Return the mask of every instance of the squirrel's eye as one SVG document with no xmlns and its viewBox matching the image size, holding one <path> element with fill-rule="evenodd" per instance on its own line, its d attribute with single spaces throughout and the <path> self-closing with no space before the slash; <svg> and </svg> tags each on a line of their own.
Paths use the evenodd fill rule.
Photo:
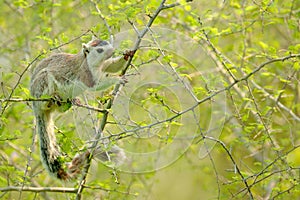
<svg viewBox="0 0 300 200">
<path fill-rule="evenodd" d="M 98 53 L 102 53 L 104 50 L 102 48 L 98 48 L 97 51 Z"/>
</svg>

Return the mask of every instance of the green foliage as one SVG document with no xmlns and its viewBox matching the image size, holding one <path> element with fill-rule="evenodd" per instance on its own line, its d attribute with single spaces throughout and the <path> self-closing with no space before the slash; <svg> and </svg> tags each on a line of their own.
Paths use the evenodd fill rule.
<svg viewBox="0 0 300 200">
<path fill-rule="evenodd" d="M 2 199 L 74 199 L 76 194 L 57 192 L 15 192 L 8 186 L 55 187 L 79 187 L 75 182 L 62 183 L 50 177 L 45 171 L 40 161 L 31 102 L 29 89 L 31 73 L 37 62 L 51 54 L 61 52 L 78 53 L 82 42 L 87 42 L 93 34 L 108 41 L 110 34 L 116 35 L 115 54 L 122 55 L 126 50 L 133 49 L 143 30 L 149 31 L 143 37 L 126 75 L 128 82 L 119 92 L 112 104 L 103 133 L 111 142 L 124 148 L 128 156 L 126 163 L 117 171 L 98 161 L 93 161 L 82 194 L 84 199 L 239 199 L 247 198 L 260 199 L 297 199 L 300 194 L 299 184 L 300 154 L 300 73 L 299 54 L 300 50 L 299 1 L 292 0 L 280 1 L 263 0 L 259 1 L 191 1 L 166 1 L 165 5 L 170 7 L 162 10 L 154 20 L 154 14 L 162 1 L 137 0 L 105 1 L 88 0 L 80 1 L 5 0 L 0 2 L 0 43 L 0 187 L 9 190 L 0 194 Z M 70 102 L 63 104 L 55 118 L 57 141 L 65 153 L 61 159 L 68 161 L 85 146 L 87 141 L 92 140 L 104 114 L 84 107 L 72 106 Z M 104 110 L 113 96 L 109 90 L 102 93 L 90 91 L 79 97 L 91 107 Z M 152 18 L 154 24 L 144 29 Z"/>
</svg>

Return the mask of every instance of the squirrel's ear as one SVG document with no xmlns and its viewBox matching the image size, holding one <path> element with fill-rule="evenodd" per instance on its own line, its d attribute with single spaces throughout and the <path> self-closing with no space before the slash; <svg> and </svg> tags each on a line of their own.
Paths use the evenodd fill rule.
<svg viewBox="0 0 300 200">
<path fill-rule="evenodd" d="M 92 35 L 92 41 L 95 40 L 99 39 L 94 35 Z"/>
<path fill-rule="evenodd" d="M 82 45 L 82 52 L 85 54 L 83 55 L 87 55 L 89 52 L 89 45 L 84 43 Z"/>
</svg>

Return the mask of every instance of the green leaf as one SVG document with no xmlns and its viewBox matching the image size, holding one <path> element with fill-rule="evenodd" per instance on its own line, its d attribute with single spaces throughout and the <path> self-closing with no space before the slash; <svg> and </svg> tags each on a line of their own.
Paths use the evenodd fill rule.
<svg viewBox="0 0 300 200">
<path fill-rule="evenodd" d="M 300 63 L 299 62 L 295 62 L 293 65 L 293 68 L 298 71 L 300 68 Z"/>
<path fill-rule="evenodd" d="M 183 126 L 183 124 L 175 121 L 171 121 L 171 125 L 182 126 Z"/>
<path fill-rule="evenodd" d="M 264 50 L 268 49 L 269 46 L 265 43 L 261 41 L 259 41 L 259 45 L 264 49 L 266 49 Z"/>
</svg>

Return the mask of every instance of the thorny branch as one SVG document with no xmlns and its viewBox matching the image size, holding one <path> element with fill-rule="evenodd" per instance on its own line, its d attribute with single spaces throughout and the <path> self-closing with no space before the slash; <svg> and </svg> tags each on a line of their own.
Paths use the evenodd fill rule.
<svg viewBox="0 0 300 200">
<path fill-rule="evenodd" d="M 236 78 L 232 75 L 230 71 L 228 68 L 226 63 L 228 63 L 233 66 L 235 66 L 232 61 L 225 56 L 213 45 L 205 31 L 203 31 L 203 33 L 205 37 L 205 44 L 208 48 L 212 49 L 212 52 L 207 52 L 216 64 L 221 73 L 228 79 L 229 83 L 234 83 Z M 300 117 L 296 115 L 293 111 L 288 108 L 277 99 L 269 93 L 262 87 L 253 80 L 250 80 L 251 84 L 252 84 L 266 95 L 270 100 L 274 101 L 277 106 L 285 111 L 297 121 L 300 122 Z M 241 98 L 245 98 L 245 95 L 240 88 L 236 85 L 233 88 Z M 230 76 L 228 78 L 226 74 L 227 71 L 228 73 L 230 72 Z M 276 62 L 276 60 L 271 59 L 270 62 Z M 222 67 L 226 68 L 226 72 L 225 71 Z M 242 72 L 244 76 L 246 73 Z"/>
<path fill-rule="evenodd" d="M 93 4 L 100 18 L 101 18 L 105 25 L 107 30 L 108 30 L 110 37 L 110 43 L 113 44 L 114 40 L 111 28 L 107 22 L 104 16 L 99 8 L 97 3 L 93 0 L 90 0 Z"/>
<path fill-rule="evenodd" d="M 136 131 L 144 129 L 149 129 L 159 124 L 162 124 L 166 122 L 170 122 L 184 114 L 188 112 L 192 111 L 201 104 L 209 100 L 210 100 L 217 95 L 223 92 L 228 91 L 232 88 L 237 84 L 244 81 L 248 81 L 249 78 L 254 75 L 266 66 L 275 62 L 281 62 L 285 61 L 289 59 L 300 57 L 300 54 L 292 54 L 290 55 L 285 57 L 273 59 L 265 62 L 258 66 L 258 67 L 248 74 L 232 83 L 228 86 L 215 92 L 208 96 L 202 99 L 197 101 L 194 105 L 187 109 L 182 111 L 175 115 L 171 117 L 154 123 L 129 130 L 124 131 L 113 135 L 107 136 L 107 138 L 112 139 L 112 138 L 117 140 L 123 138 L 128 137 L 134 135 Z M 233 163 L 238 173 L 241 177 L 243 181 L 251 199 L 253 199 L 253 195 L 250 188 L 248 183 L 244 176 L 243 176 L 231 154 L 228 150 L 224 143 L 221 141 L 211 137 L 206 138 L 212 140 L 213 140 L 218 142 L 226 151 L 228 156 L 229 156 Z"/>
<path fill-rule="evenodd" d="M 254 181 L 248 186 L 251 187 L 252 187 L 258 183 L 264 180 L 269 178 L 273 175 L 277 173 L 281 173 L 287 171 L 293 171 L 297 172 L 298 169 L 299 171 L 299 167 L 293 168 L 295 167 L 288 167 L 288 169 L 282 169 L 273 171 L 272 172 L 270 168 L 278 161 L 282 159 L 282 157 L 287 156 L 287 155 L 295 150 L 300 147 L 300 145 L 297 145 L 290 150 L 281 155 L 278 155 L 276 159 L 275 159 L 263 168 L 260 172 L 253 175 L 247 177 L 246 179 L 254 178 Z M 243 188 L 236 194 L 238 194 L 246 190 L 248 188 Z M 266 176 L 262 177 L 260 177 L 264 175 Z M 266 174 L 268 175 L 265 175 Z"/>
<path fill-rule="evenodd" d="M 26 186 L 22 187 L 14 186 L 7 186 L 9 187 L 0 188 L 0 192 L 18 191 L 33 192 L 37 193 L 46 192 L 52 192 L 69 193 L 77 193 L 78 189 L 78 188 L 59 187 L 32 187 Z M 113 189 L 109 189 L 102 187 L 91 187 L 85 186 L 85 188 L 90 188 L 88 189 L 107 191 L 111 191 L 124 194 L 129 194 L 135 196 L 135 194 L 133 194 L 126 192 Z"/>
<path fill-rule="evenodd" d="M 12 186 L 8 186 L 10 187 L 0 188 L 0 192 L 16 191 L 20 191 L 37 192 L 35 193 L 44 192 L 54 192 L 71 193 L 76 193 L 77 191 L 77 189 L 76 188 L 58 187 L 28 187 L 26 186 L 22 187 Z"/>
<path fill-rule="evenodd" d="M 16 98 L 11 98 L 9 99 L 0 99 L 0 101 L 1 103 L 6 102 L 23 102 L 40 101 L 51 101 L 56 100 L 54 101 L 59 101 L 59 103 L 69 103 L 75 106 L 83 108 L 94 111 L 103 113 L 108 111 L 101 109 L 100 109 L 96 107 L 91 106 L 87 104 L 82 104 L 79 102 L 75 100 L 73 101 L 60 101 L 56 99 L 52 98 L 28 98 L 24 99 Z"/>
<path fill-rule="evenodd" d="M 157 8 L 155 12 L 150 18 L 147 24 L 144 29 L 140 32 L 136 32 L 138 37 L 133 48 L 133 50 L 135 53 L 138 49 L 143 37 L 146 35 L 155 20 L 161 11 L 170 8 L 180 5 L 179 3 L 172 4 L 168 5 L 164 5 L 166 0 L 162 0 L 159 7 Z M 102 133 L 107 123 L 108 116 L 107 112 L 103 114 L 103 115 L 98 132 L 95 137 L 91 147 L 92 150 L 96 148 L 100 139 L 103 139 L 103 135 Z M 80 181 L 76 198 L 76 200 L 80 200 L 81 198 L 81 194 L 84 188 L 84 186 L 91 162 L 92 158 L 92 153 L 89 158 L 88 163 L 84 168 L 82 177 Z M 112 93 L 113 94 L 112 98 L 108 101 L 106 108 L 107 110 L 111 109 L 114 100 L 114 96 L 117 94 L 121 87 L 121 84 L 117 84 L 114 89 Z M 126 72 L 131 64 L 133 57 L 134 56 L 130 56 L 125 67 L 122 71 L 120 75 L 125 75 Z"/>
<path fill-rule="evenodd" d="M 243 182 L 245 185 L 250 197 L 250 199 L 253 199 L 253 195 L 250 188 L 248 183 L 244 176 L 241 172 L 235 160 L 229 150 L 224 143 L 220 140 L 213 138 L 214 137 L 205 136 L 204 138 L 214 141 L 221 145 L 222 147 L 226 152 L 233 164 L 238 174 L 241 178 Z"/>
<path fill-rule="evenodd" d="M 40 54 L 33 59 L 26 67 L 21 74 L 20 74 L 16 84 L 15 85 L 12 90 L 7 99 L 11 99 L 14 92 L 20 83 L 23 77 L 32 65 L 35 62 L 42 56 L 46 53 L 42 53 Z M 0 116 L 2 116 L 8 106 L 9 102 L 10 101 L 6 101 L 2 109 L 1 108 L 1 112 Z"/>
<path fill-rule="evenodd" d="M 253 70 L 253 71 L 232 83 L 226 87 L 218 90 L 214 92 L 202 99 L 198 100 L 197 101 L 194 105 L 190 107 L 185 110 L 178 112 L 177 114 L 165 119 L 154 123 L 129 130 L 124 131 L 117 134 L 113 134 L 102 139 L 113 138 L 117 140 L 124 137 L 128 137 L 132 135 L 137 131 L 143 129 L 148 129 L 155 126 L 166 122 L 170 122 L 184 114 L 188 112 L 193 110 L 201 104 L 209 100 L 210 100 L 217 95 L 223 92 L 228 91 L 236 85 L 241 82 L 246 81 L 252 76 L 256 74 L 258 72 L 263 68 L 272 63 L 277 62 L 281 62 L 294 58 L 300 57 L 300 54 L 291 54 L 291 55 L 284 57 L 278 58 L 271 60 L 267 61 L 263 63 Z"/>
</svg>

